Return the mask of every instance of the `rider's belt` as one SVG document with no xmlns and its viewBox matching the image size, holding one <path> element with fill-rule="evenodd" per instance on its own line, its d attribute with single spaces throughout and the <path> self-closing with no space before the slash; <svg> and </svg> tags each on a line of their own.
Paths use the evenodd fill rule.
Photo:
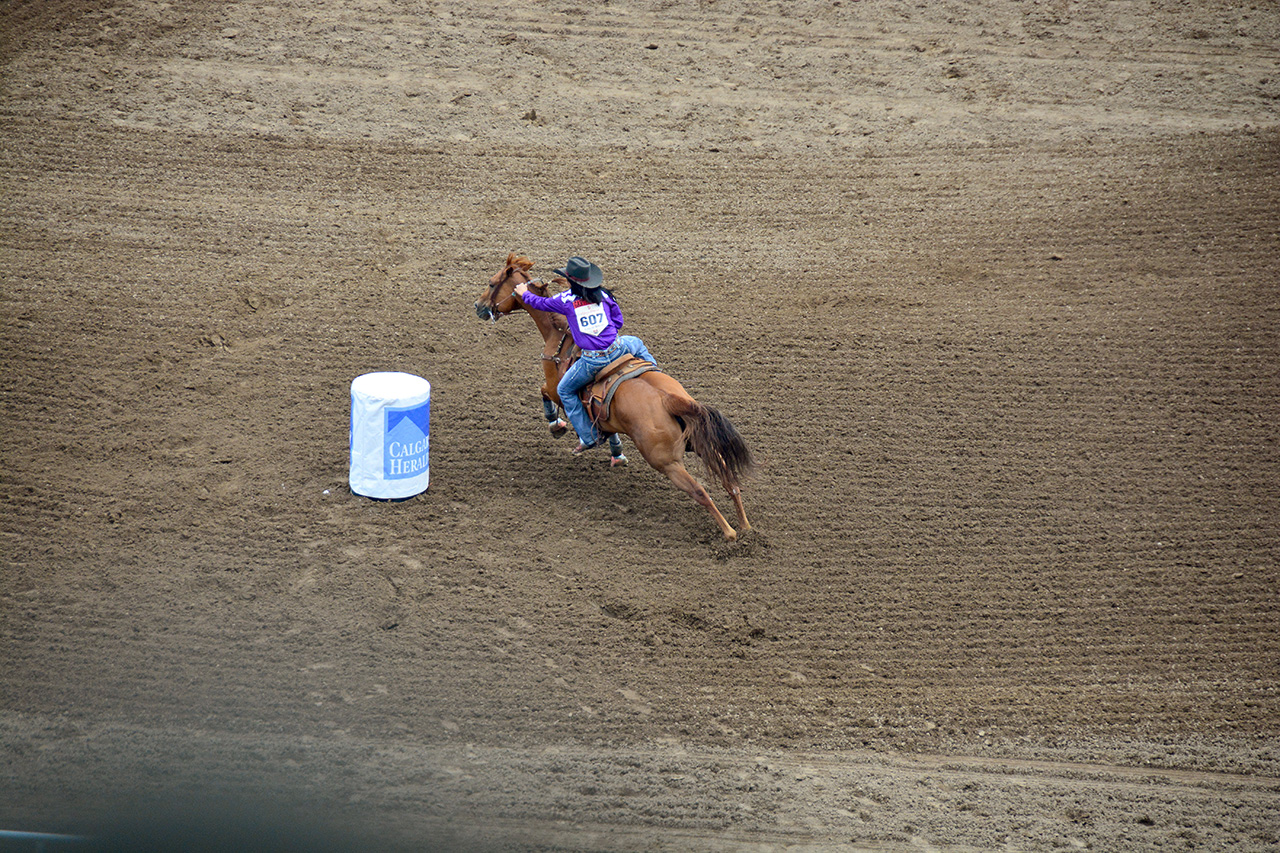
<svg viewBox="0 0 1280 853">
<path fill-rule="evenodd" d="M 612 357 L 621 351 L 621 347 L 620 342 L 616 342 L 604 350 L 582 350 L 583 355 L 589 356 L 595 358 L 599 358 Z"/>
</svg>

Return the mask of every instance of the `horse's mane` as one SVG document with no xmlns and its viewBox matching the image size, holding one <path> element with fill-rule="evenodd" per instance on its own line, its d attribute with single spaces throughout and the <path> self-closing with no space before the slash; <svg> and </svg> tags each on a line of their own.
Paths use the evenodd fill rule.
<svg viewBox="0 0 1280 853">
<path fill-rule="evenodd" d="M 507 259 L 507 267 L 517 269 L 527 273 L 534 266 L 532 261 L 529 257 L 510 252 Z M 549 286 L 547 282 L 531 281 L 528 287 L 535 293 L 544 297 L 549 294 Z M 563 333 L 568 331 L 567 320 L 559 314 L 552 314 L 552 326 Z"/>
<path fill-rule="evenodd" d="M 514 267 L 522 271 L 526 272 L 533 267 L 533 263 L 531 259 L 526 256 L 518 255 L 514 252 L 510 252 L 506 263 L 508 267 Z"/>
</svg>

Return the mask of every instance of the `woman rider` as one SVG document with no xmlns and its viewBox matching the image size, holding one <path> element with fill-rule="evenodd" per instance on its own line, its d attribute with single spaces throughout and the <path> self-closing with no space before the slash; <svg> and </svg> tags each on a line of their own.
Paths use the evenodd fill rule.
<svg viewBox="0 0 1280 853">
<path fill-rule="evenodd" d="M 581 351 L 581 355 L 568 370 L 557 385 L 557 391 L 566 414 L 580 440 L 572 454 L 577 455 L 600 444 L 601 440 L 577 394 L 580 389 L 590 383 L 602 368 L 625 352 L 657 365 L 644 343 L 636 336 L 619 334 L 624 322 L 621 310 L 610 291 L 603 287 L 604 277 L 601 268 L 577 255 L 569 259 L 564 268 L 554 271 L 569 282 L 570 289 L 550 297 L 542 297 L 529 292 L 526 283 L 517 285 L 516 290 L 524 304 L 532 308 L 565 315 L 575 343 Z"/>
</svg>

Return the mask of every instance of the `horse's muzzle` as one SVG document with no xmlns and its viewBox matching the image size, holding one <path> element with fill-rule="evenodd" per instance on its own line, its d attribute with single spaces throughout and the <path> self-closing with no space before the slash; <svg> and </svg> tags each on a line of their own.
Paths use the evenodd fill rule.
<svg viewBox="0 0 1280 853">
<path fill-rule="evenodd" d="M 475 305 L 475 311 L 479 319 L 484 320 L 489 320 L 493 319 L 492 311 L 488 305 L 477 302 Z"/>
</svg>

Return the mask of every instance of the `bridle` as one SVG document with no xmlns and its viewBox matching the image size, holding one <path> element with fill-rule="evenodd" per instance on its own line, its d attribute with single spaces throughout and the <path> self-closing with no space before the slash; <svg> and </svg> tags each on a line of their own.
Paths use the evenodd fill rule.
<svg viewBox="0 0 1280 853">
<path fill-rule="evenodd" d="M 518 309 L 520 305 L 513 286 L 511 291 L 503 302 L 510 302 L 510 307 L 506 310 L 500 310 L 497 295 L 501 288 L 512 276 L 517 274 L 523 277 L 524 282 L 518 281 L 514 284 L 526 283 L 532 280 L 525 272 L 514 267 L 508 267 L 505 275 L 488 285 L 489 291 L 488 301 L 484 305 L 489 311 L 489 319 L 496 323 L 499 318 L 512 313 Z"/>
<path fill-rule="evenodd" d="M 515 267 L 508 267 L 501 276 L 495 275 L 488 287 L 489 293 L 486 301 L 476 303 L 477 314 L 483 319 L 487 319 L 494 323 L 501 317 L 513 313 L 524 304 L 518 301 L 514 287 L 505 299 L 499 301 L 497 295 L 503 286 L 514 275 L 520 275 L 524 281 L 518 281 L 514 284 L 526 283 L 543 286 L 542 282 L 533 280 L 526 272 Z M 566 343 L 572 344 L 570 333 L 562 315 L 554 314 L 551 319 L 552 328 L 561 333 L 560 340 L 551 354 L 542 354 L 542 360 L 552 362 L 558 366 L 567 355 Z M 508 310 L 500 310 L 499 305 L 510 301 Z"/>
</svg>

